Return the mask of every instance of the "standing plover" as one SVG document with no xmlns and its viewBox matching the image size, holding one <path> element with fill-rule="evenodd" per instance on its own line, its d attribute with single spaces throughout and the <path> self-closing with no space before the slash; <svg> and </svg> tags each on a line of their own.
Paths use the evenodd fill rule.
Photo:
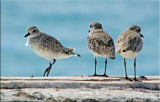
<svg viewBox="0 0 160 102">
<path fill-rule="evenodd" d="M 116 44 L 116 49 L 117 53 L 121 55 L 124 59 L 125 73 L 125 79 L 132 80 L 130 79 L 129 79 L 127 75 L 126 64 L 125 58 L 134 59 L 134 80 L 137 81 L 139 81 L 136 78 L 136 57 L 142 49 L 143 45 L 143 42 L 141 38 L 142 37 L 144 36 L 139 32 L 141 32 L 141 28 L 140 27 L 136 25 L 133 25 L 129 27 L 127 31 L 126 31 L 118 37 Z"/>
<path fill-rule="evenodd" d="M 33 51 L 38 55 L 48 60 L 49 60 L 49 67 L 47 68 L 46 69 L 43 76 L 45 76 L 45 75 L 47 71 L 47 77 L 49 74 L 52 66 L 56 61 L 56 59 L 62 59 L 67 58 L 73 56 L 81 57 L 80 56 L 80 55 L 73 52 L 74 50 L 74 48 L 67 48 L 62 45 L 58 40 L 51 36 L 39 31 L 39 29 L 35 26 L 29 26 L 27 29 L 28 33 L 23 37 L 27 37 L 28 35 L 28 39 L 26 45 L 30 45 Z M 51 60 L 53 60 L 53 63 L 51 63 Z"/>
<path fill-rule="evenodd" d="M 101 56 L 101 57 L 105 57 L 106 58 L 105 63 L 105 69 L 103 77 L 104 76 L 109 76 L 107 75 L 106 74 L 107 60 L 107 58 L 114 59 L 115 59 L 115 49 L 113 40 L 103 29 L 101 24 L 97 22 L 92 22 L 90 25 L 90 27 L 89 34 L 87 39 L 88 47 L 93 54 L 94 54 L 95 60 L 95 72 L 93 76 L 97 76 L 96 71 L 96 66 L 97 62 L 96 57 Z"/>
</svg>

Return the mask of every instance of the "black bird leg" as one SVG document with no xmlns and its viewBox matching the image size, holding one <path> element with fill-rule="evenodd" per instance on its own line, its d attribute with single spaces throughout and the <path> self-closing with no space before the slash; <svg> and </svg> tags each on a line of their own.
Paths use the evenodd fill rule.
<svg viewBox="0 0 160 102">
<path fill-rule="evenodd" d="M 135 81 L 139 81 L 140 80 L 136 79 L 136 57 L 134 60 L 134 79 Z"/>
<path fill-rule="evenodd" d="M 57 60 L 53 59 L 53 63 L 51 64 L 50 62 L 50 66 L 51 66 L 48 71 L 47 76 L 48 76 L 52 67 L 52 66 L 56 61 Z"/>
<path fill-rule="evenodd" d="M 97 63 L 96 56 L 95 57 L 95 72 L 93 76 L 97 76 L 96 71 L 96 67 Z"/>
<path fill-rule="evenodd" d="M 128 78 L 127 74 L 126 63 L 125 59 L 124 57 L 124 61 L 125 71 L 125 79 L 130 80 L 128 81 L 133 81 L 129 78 Z"/>
<path fill-rule="evenodd" d="M 106 57 L 105 64 L 105 68 L 104 75 L 101 76 L 109 77 L 108 76 L 107 74 L 106 76 L 106 72 L 107 64 L 107 59 Z"/>
<path fill-rule="evenodd" d="M 53 59 L 53 63 L 49 62 L 49 67 L 47 68 L 46 69 L 43 76 L 45 76 L 46 73 L 47 71 L 47 75 L 46 75 L 47 77 L 48 76 L 52 67 L 52 66 L 56 61 L 57 60 Z"/>
</svg>

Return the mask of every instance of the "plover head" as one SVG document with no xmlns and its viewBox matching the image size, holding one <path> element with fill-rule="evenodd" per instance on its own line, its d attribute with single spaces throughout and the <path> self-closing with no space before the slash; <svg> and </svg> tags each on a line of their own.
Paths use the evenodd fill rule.
<svg viewBox="0 0 160 102">
<path fill-rule="evenodd" d="M 102 29 L 103 29 L 101 24 L 98 22 L 93 22 L 90 24 L 90 28 L 89 32 L 93 30 Z"/>
<path fill-rule="evenodd" d="M 29 36 L 27 37 L 32 38 L 38 36 L 40 33 L 39 29 L 35 26 L 30 26 L 26 29 L 28 33 L 23 37 L 25 37 Z"/>
<path fill-rule="evenodd" d="M 136 25 L 133 25 L 129 27 L 128 30 L 130 30 L 134 31 L 142 37 L 145 37 L 139 32 L 141 32 L 141 28 L 140 27 Z"/>
</svg>

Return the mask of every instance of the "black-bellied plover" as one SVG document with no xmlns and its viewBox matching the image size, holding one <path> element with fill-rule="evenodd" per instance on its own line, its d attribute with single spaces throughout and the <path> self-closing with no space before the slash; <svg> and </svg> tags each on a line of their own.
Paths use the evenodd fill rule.
<svg viewBox="0 0 160 102">
<path fill-rule="evenodd" d="M 87 39 L 88 47 L 93 54 L 94 54 L 95 60 L 95 72 L 93 76 L 97 76 L 96 72 L 96 68 L 97 62 L 96 57 L 101 56 L 101 57 L 105 57 L 106 58 L 105 63 L 105 68 L 104 75 L 101 76 L 109 76 L 107 75 L 106 75 L 107 59 L 107 58 L 114 59 L 115 59 L 115 48 L 113 40 L 110 35 L 106 33 L 103 29 L 101 24 L 98 22 L 92 22 L 90 25 L 90 27 L 89 34 Z"/>
<path fill-rule="evenodd" d="M 62 59 L 67 58 L 73 56 L 81 57 L 80 56 L 80 55 L 73 52 L 74 50 L 74 48 L 67 48 L 62 45 L 58 40 L 53 37 L 49 35 L 39 31 L 39 29 L 35 26 L 29 26 L 27 29 L 28 33 L 23 37 L 27 37 L 28 35 L 28 39 L 26 45 L 30 45 L 33 51 L 38 55 L 48 60 L 49 60 L 49 67 L 47 68 L 46 69 L 43 76 L 47 73 L 46 77 L 47 76 L 48 76 L 50 72 L 52 66 L 56 61 L 56 59 Z M 53 60 L 53 63 L 51 63 L 51 60 Z"/>
<path fill-rule="evenodd" d="M 118 37 L 116 44 L 116 49 L 117 53 L 121 55 L 124 59 L 125 73 L 125 79 L 132 80 L 130 79 L 129 79 L 127 75 L 126 64 L 125 58 L 134 59 L 134 80 L 137 81 L 139 81 L 136 78 L 136 57 L 142 49 L 143 45 L 143 42 L 141 38 L 142 37 L 144 36 L 139 32 L 141 32 L 141 28 L 140 27 L 136 25 L 133 25 L 129 27 L 128 30 L 127 30 Z"/>
</svg>

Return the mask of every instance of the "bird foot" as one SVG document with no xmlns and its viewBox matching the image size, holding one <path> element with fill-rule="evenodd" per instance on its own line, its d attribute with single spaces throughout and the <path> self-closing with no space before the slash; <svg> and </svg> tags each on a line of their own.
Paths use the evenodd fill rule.
<svg viewBox="0 0 160 102">
<path fill-rule="evenodd" d="M 99 75 L 95 74 L 92 76 L 101 76 L 103 75 Z"/>
<path fill-rule="evenodd" d="M 135 78 L 134 77 L 134 81 L 137 82 L 142 82 L 142 81 Z"/>
<path fill-rule="evenodd" d="M 92 76 L 100 76 L 96 74 L 95 74 Z"/>
<path fill-rule="evenodd" d="M 133 81 L 133 80 L 127 77 L 125 77 L 126 80 Z"/>
<path fill-rule="evenodd" d="M 108 77 L 108 75 L 104 74 L 100 76 L 104 77 Z"/>
</svg>

